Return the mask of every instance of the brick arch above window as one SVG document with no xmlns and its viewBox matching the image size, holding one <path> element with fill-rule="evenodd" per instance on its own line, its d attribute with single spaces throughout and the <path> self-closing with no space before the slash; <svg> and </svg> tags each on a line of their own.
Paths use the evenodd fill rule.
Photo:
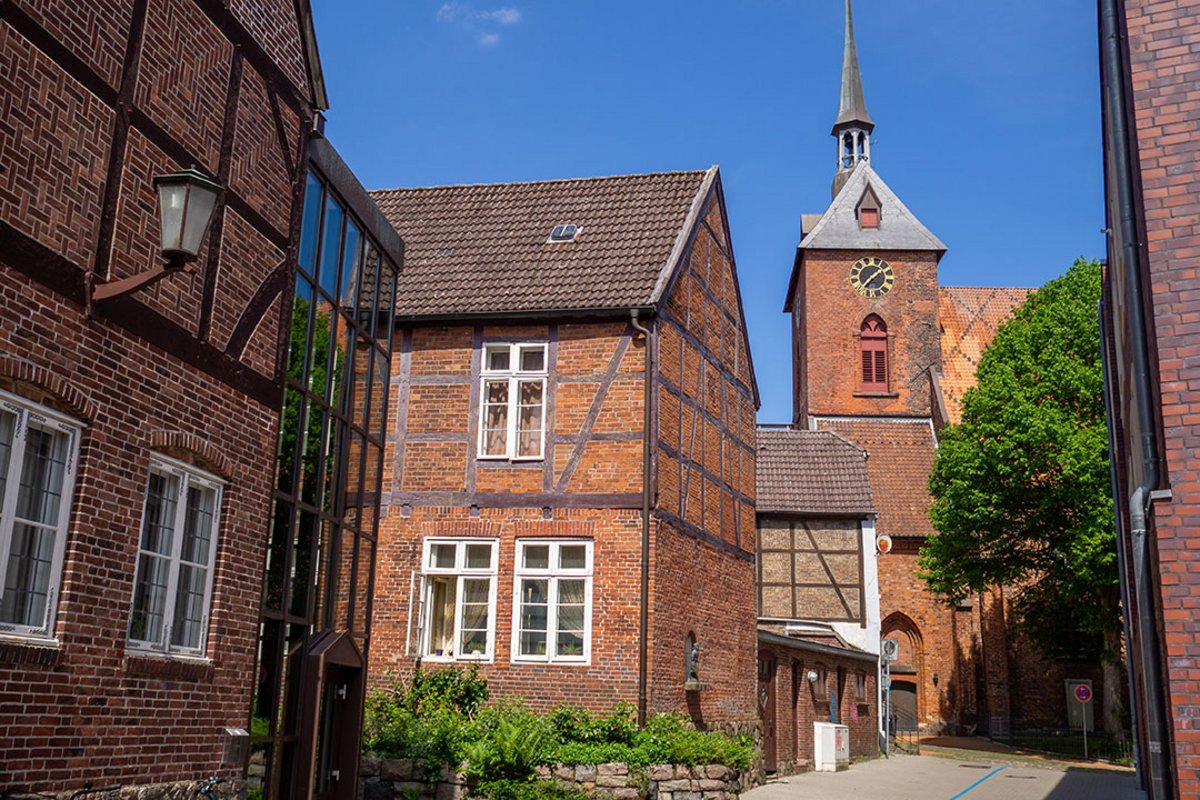
<svg viewBox="0 0 1200 800">
<path fill-rule="evenodd" d="M 97 404 L 77 387 L 66 379 L 48 370 L 13 356 L 0 356 L 0 387 L 26 398 L 67 414 L 85 423 L 94 422 L 99 410 Z"/>
<path fill-rule="evenodd" d="M 865 318 L 860 327 L 860 346 L 861 378 L 860 386 L 862 393 L 885 394 L 890 392 L 889 369 L 889 352 L 887 326 L 884 320 L 877 314 L 871 314 Z"/>
<path fill-rule="evenodd" d="M 153 450 L 213 473 L 226 480 L 233 480 L 233 464 L 225 454 L 207 439 L 194 434 L 168 430 L 152 430 L 149 434 L 149 447 Z"/>
</svg>

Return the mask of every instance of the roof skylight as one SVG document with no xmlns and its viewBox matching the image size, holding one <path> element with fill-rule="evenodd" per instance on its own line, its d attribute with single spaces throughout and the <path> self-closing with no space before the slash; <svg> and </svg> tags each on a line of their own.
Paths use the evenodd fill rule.
<svg viewBox="0 0 1200 800">
<path fill-rule="evenodd" d="M 550 243 L 562 243 L 575 241 L 582 232 L 582 226 L 571 224 L 561 224 L 554 227 L 551 232 L 548 241 Z"/>
</svg>

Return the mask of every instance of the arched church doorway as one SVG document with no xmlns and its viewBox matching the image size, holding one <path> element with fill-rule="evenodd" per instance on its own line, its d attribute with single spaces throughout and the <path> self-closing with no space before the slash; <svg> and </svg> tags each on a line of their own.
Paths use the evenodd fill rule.
<svg viewBox="0 0 1200 800">
<path fill-rule="evenodd" d="M 924 719 L 924 653 L 923 641 L 920 630 L 911 618 L 900 612 L 894 612 L 885 619 L 881 627 L 883 638 L 896 640 L 899 646 L 897 660 L 890 665 L 892 704 L 892 712 L 899 727 L 903 716 L 911 727 L 900 727 L 896 730 L 917 730 Z"/>
</svg>

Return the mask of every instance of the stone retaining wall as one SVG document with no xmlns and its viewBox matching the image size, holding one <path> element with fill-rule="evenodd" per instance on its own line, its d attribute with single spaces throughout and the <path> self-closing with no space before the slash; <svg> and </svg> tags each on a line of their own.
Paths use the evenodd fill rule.
<svg viewBox="0 0 1200 800">
<path fill-rule="evenodd" d="M 620 763 L 597 765 L 560 765 L 538 768 L 538 777 L 553 780 L 566 788 L 580 791 L 599 800 L 737 800 L 740 794 L 755 785 L 752 771 L 741 772 L 721 765 L 694 766 L 661 765 L 639 768 Z M 471 783 L 463 773 L 447 768 L 429 774 L 422 762 L 406 759 L 362 758 L 360 796 L 365 800 L 462 800 L 469 792 Z"/>
</svg>

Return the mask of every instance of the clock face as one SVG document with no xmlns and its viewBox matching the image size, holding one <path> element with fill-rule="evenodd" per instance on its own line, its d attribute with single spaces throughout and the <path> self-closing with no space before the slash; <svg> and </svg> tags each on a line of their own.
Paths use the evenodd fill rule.
<svg viewBox="0 0 1200 800">
<path fill-rule="evenodd" d="M 883 259 L 873 256 L 865 256 L 854 263 L 851 269 L 850 276 L 851 285 L 861 295 L 870 299 L 875 299 L 886 295 L 892 287 L 894 282 L 894 274 L 890 265 Z"/>
</svg>

